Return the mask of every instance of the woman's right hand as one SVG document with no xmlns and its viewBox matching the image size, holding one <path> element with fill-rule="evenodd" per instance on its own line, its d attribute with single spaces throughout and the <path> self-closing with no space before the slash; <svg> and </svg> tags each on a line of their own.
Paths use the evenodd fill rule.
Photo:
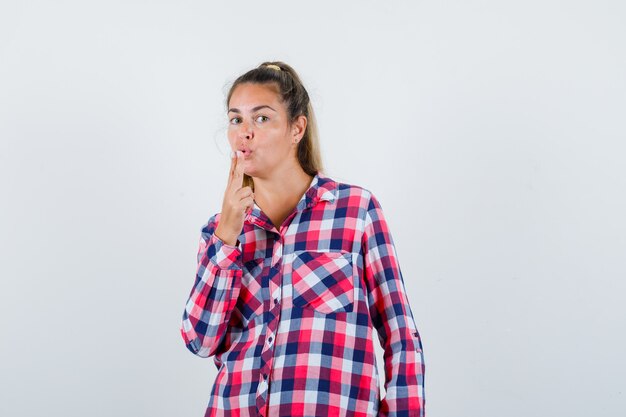
<svg viewBox="0 0 626 417">
<path fill-rule="evenodd" d="M 250 186 L 243 187 L 244 169 L 244 159 L 242 151 L 237 151 L 231 158 L 231 163 L 230 172 L 227 185 L 225 190 L 220 218 L 218 225 L 214 233 L 226 244 L 236 245 L 238 236 L 240 235 L 247 212 L 253 208 L 254 204 L 254 194 Z"/>
</svg>

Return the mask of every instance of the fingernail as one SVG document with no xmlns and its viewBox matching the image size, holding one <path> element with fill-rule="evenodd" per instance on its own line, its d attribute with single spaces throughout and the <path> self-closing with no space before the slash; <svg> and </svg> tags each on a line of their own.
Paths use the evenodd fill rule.
<svg viewBox="0 0 626 417">
<path fill-rule="evenodd" d="M 242 152 L 238 150 L 237 151 L 237 155 L 239 158 L 242 154 Z"/>
<path fill-rule="evenodd" d="M 233 158 L 235 156 L 235 152 L 231 150 L 230 154 L 230 158 Z"/>
</svg>

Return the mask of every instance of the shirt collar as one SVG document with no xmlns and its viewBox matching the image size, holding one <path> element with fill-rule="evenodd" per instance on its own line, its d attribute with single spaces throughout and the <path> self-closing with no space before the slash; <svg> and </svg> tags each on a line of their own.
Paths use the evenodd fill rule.
<svg viewBox="0 0 626 417">
<path fill-rule="evenodd" d="M 312 180 L 308 189 L 302 196 L 296 206 L 296 211 L 302 211 L 306 208 L 314 207 L 319 201 L 327 201 L 333 204 L 337 197 L 337 183 L 319 171 Z M 270 223 L 269 220 L 261 210 L 259 206 L 255 203 L 253 208 L 250 213 L 246 216 L 246 221 L 253 223 L 266 222 Z"/>
<path fill-rule="evenodd" d="M 334 202 L 337 195 L 337 183 L 323 174 L 318 172 L 313 179 L 308 190 L 304 194 L 297 205 L 298 210 L 314 206 L 316 204 L 320 201 L 325 201 Z"/>
</svg>

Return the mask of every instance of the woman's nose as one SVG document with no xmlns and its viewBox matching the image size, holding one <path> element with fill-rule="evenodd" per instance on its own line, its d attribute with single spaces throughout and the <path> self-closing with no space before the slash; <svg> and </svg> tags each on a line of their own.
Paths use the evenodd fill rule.
<svg viewBox="0 0 626 417">
<path fill-rule="evenodd" d="M 253 131 L 252 126 L 251 124 L 244 121 L 244 122 L 241 123 L 239 132 L 239 136 L 242 138 L 247 139 L 251 139 L 253 136 Z"/>
</svg>

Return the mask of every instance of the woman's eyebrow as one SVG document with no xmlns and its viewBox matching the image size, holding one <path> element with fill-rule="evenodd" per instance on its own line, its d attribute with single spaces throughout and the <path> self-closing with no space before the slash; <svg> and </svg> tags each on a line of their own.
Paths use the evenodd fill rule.
<svg viewBox="0 0 626 417">
<path fill-rule="evenodd" d="M 261 105 L 253 108 L 250 110 L 253 112 L 257 111 L 263 108 L 269 108 L 275 112 L 277 111 L 270 106 L 268 105 Z M 236 108 L 231 108 L 227 111 L 230 112 L 240 113 L 240 110 Z"/>
</svg>

